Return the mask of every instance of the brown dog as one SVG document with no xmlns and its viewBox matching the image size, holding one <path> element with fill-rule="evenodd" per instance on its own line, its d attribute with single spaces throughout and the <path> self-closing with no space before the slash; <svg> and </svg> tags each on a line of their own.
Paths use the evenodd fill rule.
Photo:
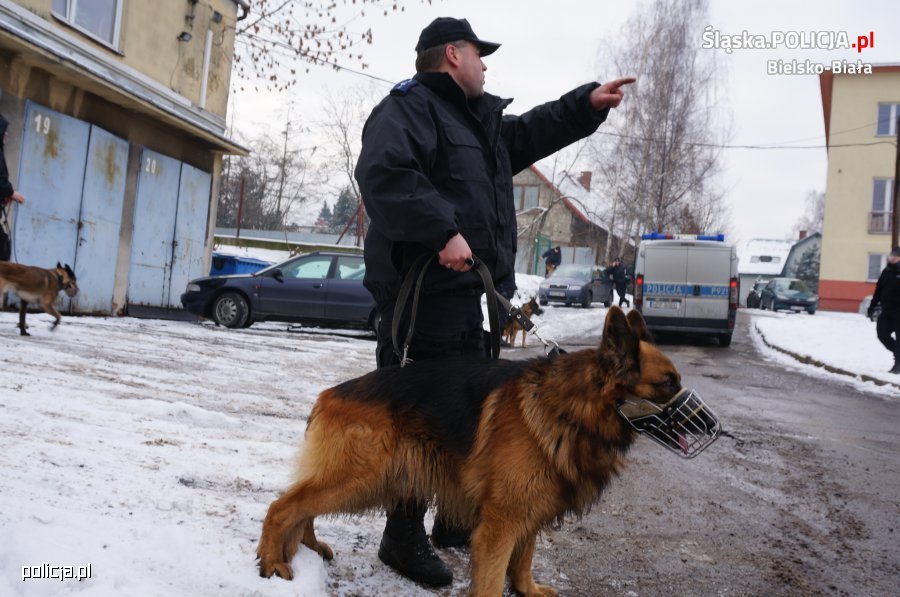
<svg viewBox="0 0 900 597">
<path fill-rule="evenodd" d="M 265 519 L 257 552 L 261 576 L 293 577 L 290 563 L 302 543 L 328 560 L 334 556 L 330 547 L 315 537 L 314 518 L 325 514 L 392 510 L 396 504 L 412 500 L 436 504 L 444 516 L 471 530 L 471 592 L 478 596 L 500 596 L 508 574 L 513 589 L 528 596 L 556 594 L 552 588 L 535 584 L 531 572 L 537 534 L 572 513 L 584 513 L 622 467 L 623 456 L 637 435 L 615 408 L 627 398 L 664 404 L 681 390 L 680 376 L 671 361 L 650 343 L 641 314 L 610 308 L 599 348 L 525 361 L 422 360 L 402 367 L 380 369 L 322 392 L 309 417 L 297 482 L 271 504 Z"/>
<path fill-rule="evenodd" d="M 6 262 L 0 262 L 0 298 L 6 290 L 10 290 L 19 298 L 20 306 L 19 328 L 21 336 L 29 336 L 25 322 L 27 306 L 29 302 L 38 303 L 44 311 L 56 318 L 50 329 L 55 330 L 61 319 L 61 315 L 54 306 L 58 293 L 64 290 L 69 297 L 77 296 L 78 290 L 75 274 L 68 265 L 62 265 L 58 262 L 55 269 L 46 269 Z"/>
<path fill-rule="evenodd" d="M 515 347 L 515 341 L 519 331 L 522 331 L 523 342 L 521 347 L 526 348 L 526 343 L 528 334 L 520 324 L 513 318 L 504 328 L 502 334 L 503 339 L 507 341 L 511 347 Z M 521 306 L 521 311 L 529 318 L 535 315 L 539 315 L 543 313 L 543 309 L 539 305 L 536 298 L 532 297 L 530 301 Z"/>
</svg>

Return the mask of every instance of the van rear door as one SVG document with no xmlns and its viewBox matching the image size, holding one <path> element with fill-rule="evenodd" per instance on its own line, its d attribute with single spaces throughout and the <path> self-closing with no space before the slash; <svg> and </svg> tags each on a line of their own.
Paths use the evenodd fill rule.
<svg viewBox="0 0 900 597">
<path fill-rule="evenodd" d="M 645 317 L 685 318 L 685 286 L 688 267 L 688 247 L 665 243 L 656 244 L 648 243 L 643 247 L 644 257 L 644 300 L 642 311 Z"/>
<path fill-rule="evenodd" d="M 685 300 L 685 317 L 691 319 L 716 320 L 728 320 L 729 286 L 731 275 L 731 248 L 725 245 L 698 244 L 687 247 L 686 265 L 687 269 L 686 279 L 688 290 Z"/>
</svg>

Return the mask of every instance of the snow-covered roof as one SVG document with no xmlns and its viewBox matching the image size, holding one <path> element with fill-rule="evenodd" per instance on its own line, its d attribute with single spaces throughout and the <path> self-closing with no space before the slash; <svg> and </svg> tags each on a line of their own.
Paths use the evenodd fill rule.
<svg viewBox="0 0 900 597">
<path fill-rule="evenodd" d="M 782 271 L 795 241 L 789 240 L 763 239 L 753 239 L 738 247 L 739 264 L 738 269 L 741 275 L 765 275 L 778 276 Z"/>
</svg>

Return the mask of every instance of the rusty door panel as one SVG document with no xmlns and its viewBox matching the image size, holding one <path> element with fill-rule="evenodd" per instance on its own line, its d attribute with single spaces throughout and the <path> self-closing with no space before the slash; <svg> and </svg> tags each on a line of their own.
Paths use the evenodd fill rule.
<svg viewBox="0 0 900 597">
<path fill-rule="evenodd" d="M 211 175 L 187 164 L 182 164 L 176 221 L 169 296 L 167 307 L 181 307 L 180 296 L 184 291 L 189 280 L 204 275 L 202 264 L 208 215 L 211 184 Z"/>
<path fill-rule="evenodd" d="M 169 284 L 181 168 L 180 161 L 145 148 L 141 156 L 141 163 L 136 195 L 128 286 L 128 304 L 158 307 L 168 304 Z"/>
<path fill-rule="evenodd" d="M 96 126 L 92 126 L 86 164 L 74 268 L 78 277 L 80 293 L 73 301 L 75 311 L 85 313 L 111 313 L 112 307 L 115 273 L 121 229 L 121 216 L 125 193 L 128 150 L 128 142 Z"/>
<path fill-rule="evenodd" d="M 91 128 L 89 124 L 28 101 L 18 177 L 18 188 L 26 198 L 26 204 L 15 206 L 14 245 L 13 259 L 22 264 L 50 268 L 60 262 L 72 265 L 80 281 L 82 273 L 76 265 L 75 252 L 87 152 Z M 68 311 L 70 300 L 64 295 L 56 302 L 61 310 Z"/>
</svg>

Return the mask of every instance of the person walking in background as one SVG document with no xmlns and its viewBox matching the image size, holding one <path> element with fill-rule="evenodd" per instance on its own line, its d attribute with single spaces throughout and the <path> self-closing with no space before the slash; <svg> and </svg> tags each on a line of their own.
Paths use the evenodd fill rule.
<svg viewBox="0 0 900 597">
<path fill-rule="evenodd" d="M 900 247 L 894 247 L 887 259 L 888 263 L 880 275 L 868 310 L 868 317 L 872 317 L 876 307 L 880 304 L 882 308 L 876 324 L 876 331 L 878 339 L 894 356 L 894 364 L 889 373 L 900 374 Z"/>
<path fill-rule="evenodd" d="M 473 254 L 480 258 L 502 290 L 514 272 L 517 236 L 512 176 L 529 165 L 594 132 L 623 98 L 621 87 L 635 81 L 631 77 L 602 84 L 589 83 L 518 116 L 503 114 L 510 101 L 484 92 L 485 57 L 499 49 L 499 44 L 478 39 L 467 20 L 441 17 L 422 29 L 416 48 L 416 76 L 397 84 L 373 110 L 363 129 L 361 153 L 354 171 L 371 224 L 365 240 L 365 286 L 373 294 L 380 319 L 375 358 L 379 369 L 401 363 L 392 343 L 394 311 L 403 281 L 422 256 L 438 254 L 425 271 L 408 358 L 418 360 L 456 356 L 484 358 L 483 318 L 481 308 L 482 280 L 472 267 Z M 452 583 L 452 572 L 431 548 L 423 524 L 427 504 L 409 501 L 389 512 L 378 554 L 381 560 L 408 578 L 435 587 Z M 469 530 L 454 528 L 437 512 L 431 540 L 438 548 L 467 545 Z M 397 328 L 411 325 L 405 316 Z"/>
<path fill-rule="evenodd" d="M 623 303 L 630 308 L 630 303 L 626 297 L 626 289 L 628 281 L 627 273 L 624 265 L 620 257 L 616 257 L 611 264 L 604 272 L 607 277 L 613 281 L 616 292 L 619 298 L 618 306 L 622 307 Z"/>
<path fill-rule="evenodd" d="M 16 192 L 9 179 L 9 173 L 4 154 L 9 122 L 0 114 L 0 261 L 10 261 L 12 234 L 8 208 L 13 202 L 23 204 L 26 200 L 20 193 Z"/>
<path fill-rule="evenodd" d="M 550 248 L 541 255 L 545 260 L 545 277 L 549 277 L 561 263 L 561 247 L 559 246 Z"/>
</svg>

